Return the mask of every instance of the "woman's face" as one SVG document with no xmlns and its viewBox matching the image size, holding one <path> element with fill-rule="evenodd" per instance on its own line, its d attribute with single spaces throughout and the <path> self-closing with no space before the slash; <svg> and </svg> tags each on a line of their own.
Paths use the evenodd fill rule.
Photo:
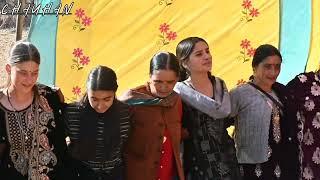
<svg viewBox="0 0 320 180">
<path fill-rule="evenodd" d="M 257 67 L 254 67 L 254 79 L 257 83 L 258 84 L 262 85 L 262 86 L 271 88 L 271 87 L 276 81 L 281 69 L 281 60 L 279 56 L 275 55 L 271 56 L 269 56 L 262 61 L 262 62 L 257 65 Z"/>
<path fill-rule="evenodd" d="M 95 90 L 97 91 L 91 90 L 87 90 L 88 98 L 89 102 L 91 106 L 95 111 L 99 113 L 103 113 L 107 111 L 112 105 L 114 100 L 115 94 L 115 92 L 114 91 L 100 90 Z"/>
<path fill-rule="evenodd" d="M 162 98 L 169 96 L 173 91 L 173 89 L 175 85 L 178 80 L 177 74 L 172 70 L 155 70 L 151 76 L 150 77 L 149 84 L 151 92 L 154 96 Z"/>
<path fill-rule="evenodd" d="M 189 58 L 185 64 L 184 63 L 185 68 L 189 70 L 191 74 L 194 73 L 206 73 L 212 70 L 212 57 L 208 46 L 205 42 L 201 41 L 200 41 L 196 43 L 193 50 L 190 55 Z"/>
<path fill-rule="evenodd" d="M 32 89 L 36 83 L 38 78 L 39 70 L 39 64 L 35 63 L 35 62 L 30 60 L 12 65 L 6 64 L 6 69 L 7 73 L 10 78 L 10 86 L 16 91 L 18 91 L 24 93 L 28 93 L 32 91 Z"/>
</svg>

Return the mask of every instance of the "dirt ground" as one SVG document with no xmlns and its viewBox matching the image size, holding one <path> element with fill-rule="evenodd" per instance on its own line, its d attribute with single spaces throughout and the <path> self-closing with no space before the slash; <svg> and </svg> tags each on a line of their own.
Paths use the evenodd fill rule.
<svg viewBox="0 0 320 180">
<path fill-rule="evenodd" d="M 13 29 L 0 29 L 0 85 L 1 85 L 6 82 L 6 79 L 5 66 L 11 46 L 14 44 L 15 40 L 15 30 Z M 27 31 L 26 31 L 23 33 L 23 37 L 26 38 L 27 36 Z"/>
</svg>

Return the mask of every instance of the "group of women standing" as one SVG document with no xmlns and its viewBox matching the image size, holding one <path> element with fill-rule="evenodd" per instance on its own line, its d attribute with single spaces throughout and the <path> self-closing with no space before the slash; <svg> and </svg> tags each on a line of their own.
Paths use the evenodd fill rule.
<svg viewBox="0 0 320 180">
<path fill-rule="evenodd" d="M 98 66 L 90 71 L 86 84 L 87 90 L 81 100 L 69 104 L 63 103 L 62 91 L 36 83 L 39 71 L 40 55 L 35 46 L 28 42 L 18 41 L 11 50 L 6 70 L 9 78 L 7 83 L 0 92 L 0 179 L 31 180 L 66 179 L 105 180 L 220 180 L 277 180 L 293 180 L 297 179 L 314 180 L 320 179 L 320 75 L 319 71 L 300 74 L 285 86 L 276 82 L 281 69 L 282 58 L 279 50 L 269 44 L 261 45 L 256 49 L 252 62 L 253 74 L 248 82 L 238 86 L 229 92 L 223 80 L 211 74 L 212 58 L 208 44 L 204 39 L 197 37 L 188 37 L 177 44 L 176 55 L 169 52 L 159 52 L 152 57 L 150 62 L 149 79 L 145 84 L 129 90 L 117 99 L 116 94 L 118 86 L 115 71 L 105 66 Z M 234 137 L 230 137 L 226 129 L 231 125 L 235 126 Z"/>
</svg>

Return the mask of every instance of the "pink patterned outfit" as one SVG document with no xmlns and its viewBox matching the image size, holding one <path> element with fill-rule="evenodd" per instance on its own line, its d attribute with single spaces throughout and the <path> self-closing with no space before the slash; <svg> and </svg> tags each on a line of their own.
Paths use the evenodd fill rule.
<svg viewBox="0 0 320 180">
<path fill-rule="evenodd" d="M 299 147 L 300 151 L 299 155 L 300 165 L 300 175 L 302 180 L 320 180 L 320 80 L 319 73 L 310 72 L 308 73 L 303 73 L 297 76 L 291 81 L 287 85 L 298 109 L 297 113 L 298 125 L 298 130 L 297 134 L 300 145 Z"/>
</svg>

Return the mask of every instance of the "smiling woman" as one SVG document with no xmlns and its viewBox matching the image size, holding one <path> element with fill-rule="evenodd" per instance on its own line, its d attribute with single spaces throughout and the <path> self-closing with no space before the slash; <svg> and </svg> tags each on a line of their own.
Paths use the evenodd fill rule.
<svg viewBox="0 0 320 180">
<path fill-rule="evenodd" d="M 298 179 L 297 175 L 298 171 L 297 165 L 298 161 L 296 133 L 295 116 L 288 109 L 292 97 L 287 91 L 284 85 L 276 82 L 278 76 L 280 72 L 280 68 L 282 61 L 282 57 L 278 49 L 269 44 L 265 44 L 258 47 L 255 52 L 252 62 L 253 74 L 251 82 L 239 86 L 230 91 L 232 106 L 232 111 L 230 116 L 235 119 L 235 141 L 238 161 L 242 172 L 243 179 L 261 179 L 265 180 L 276 179 Z"/>
<path fill-rule="evenodd" d="M 5 85 L 6 79 L 6 73 L 4 70 L 7 63 L 7 60 L 9 57 L 10 48 L 13 46 L 16 41 L 15 40 L 15 31 L 12 30 L 14 29 L 10 29 L 8 28 L 13 28 L 15 24 L 15 21 L 9 19 L 14 16 L 0 16 L 0 19 L 2 19 L 3 19 L 3 23 L 1 25 L 1 20 L 0 21 L 0 67 L 1 71 L 0 72 L 0 87 Z M 29 29 L 27 28 L 25 28 L 22 34 L 22 39 L 26 39 L 28 34 Z M 6 24 L 6 21 L 10 21 L 8 22 L 10 25 Z M 12 23 L 12 27 L 11 24 L 11 22 Z M 6 26 L 8 25 L 9 27 Z"/>
<path fill-rule="evenodd" d="M 63 124 L 60 118 L 60 102 L 57 93 L 47 86 L 36 84 L 38 76 L 40 60 L 40 55 L 36 47 L 32 43 L 20 41 L 13 46 L 10 52 L 8 63 L 5 68 L 8 76 L 8 81 L 6 85 L 0 92 L 0 178 L 6 177 L 10 179 L 24 180 L 29 179 L 38 179 L 42 178 L 49 179 L 53 177 L 60 177 L 63 163 L 63 158 L 66 147 L 64 139 L 64 131 Z"/>
</svg>

